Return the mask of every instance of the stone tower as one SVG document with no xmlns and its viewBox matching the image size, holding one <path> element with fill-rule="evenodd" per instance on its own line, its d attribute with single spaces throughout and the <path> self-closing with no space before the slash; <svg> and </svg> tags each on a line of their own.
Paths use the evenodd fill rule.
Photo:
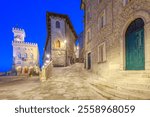
<svg viewBox="0 0 150 117">
<path fill-rule="evenodd" d="M 24 42 L 25 35 L 25 31 L 22 29 L 17 28 L 13 28 L 12 31 L 14 34 L 14 41 L 23 42 Z"/>
<path fill-rule="evenodd" d="M 63 14 L 59 14 L 48 12 L 47 13 L 47 26 L 48 36 L 47 38 L 45 47 L 44 52 L 43 60 L 46 67 L 47 62 L 46 62 L 48 58 L 47 55 L 49 55 L 53 62 L 53 66 L 59 67 L 62 66 L 67 66 L 73 64 L 75 59 L 75 53 L 74 49 L 75 43 L 77 36 L 77 35 L 71 22 L 68 16 Z"/>
<path fill-rule="evenodd" d="M 13 28 L 12 31 L 14 34 L 14 41 L 12 42 L 13 48 L 13 69 L 18 72 L 16 73 L 19 75 L 27 75 L 32 74 L 35 70 L 37 74 L 39 71 L 39 56 L 38 45 L 35 43 L 33 43 L 25 42 L 25 35 L 26 37 L 24 29 L 17 28 Z"/>
</svg>

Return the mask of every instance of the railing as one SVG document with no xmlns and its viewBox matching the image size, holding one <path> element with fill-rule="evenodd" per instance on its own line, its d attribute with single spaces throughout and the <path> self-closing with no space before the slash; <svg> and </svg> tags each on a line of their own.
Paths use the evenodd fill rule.
<svg viewBox="0 0 150 117">
<path fill-rule="evenodd" d="M 52 61 L 50 61 L 47 65 L 42 68 L 42 72 L 40 77 L 41 81 L 44 81 L 49 79 L 52 75 L 52 67 L 53 69 Z"/>
</svg>

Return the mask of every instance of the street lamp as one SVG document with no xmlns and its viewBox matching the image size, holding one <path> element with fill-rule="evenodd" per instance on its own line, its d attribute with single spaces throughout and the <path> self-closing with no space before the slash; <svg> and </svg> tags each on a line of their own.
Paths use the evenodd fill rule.
<svg viewBox="0 0 150 117">
<path fill-rule="evenodd" d="M 50 54 L 48 54 L 45 56 L 49 59 L 50 58 Z"/>
<path fill-rule="evenodd" d="M 67 40 L 64 40 L 65 45 L 67 42 Z"/>
<path fill-rule="evenodd" d="M 44 67 L 45 66 L 48 64 L 44 63 Z"/>
<path fill-rule="evenodd" d="M 51 61 L 47 60 L 46 59 L 46 63 L 49 63 Z"/>
</svg>

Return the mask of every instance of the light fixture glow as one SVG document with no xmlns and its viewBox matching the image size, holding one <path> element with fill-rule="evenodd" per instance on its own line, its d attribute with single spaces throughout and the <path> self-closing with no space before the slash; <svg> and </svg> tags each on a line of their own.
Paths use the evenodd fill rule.
<svg viewBox="0 0 150 117">
<path fill-rule="evenodd" d="M 67 43 L 67 40 L 64 40 L 64 43 Z"/>
<path fill-rule="evenodd" d="M 48 54 L 45 56 L 48 58 L 50 58 L 50 55 Z"/>
<path fill-rule="evenodd" d="M 44 65 L 46 66 L 48 64 L 45 63 Z"/>
<path fill-rule="evenodd" d="M 51 61 L 47 60 L 46 59 L 46 63 L 49 63 Z"/>
</svg>

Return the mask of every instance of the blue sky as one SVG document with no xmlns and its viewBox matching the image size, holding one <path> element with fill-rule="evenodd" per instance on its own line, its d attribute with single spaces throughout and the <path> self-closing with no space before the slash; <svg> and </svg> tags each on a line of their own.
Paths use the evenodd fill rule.
<svg viewBox="0 0 150 117">
<path fill-rule="evenodd" d="M 83 31 L 83 14 L 84 14 L 82 10 L 80 10 L 80 0 L 4 0 L 0 2 L 0 53 L 0 72 L 11 70 L 12 66 L 12 45 L 13 37 L 12 28 L 17 26 L 17 27 L 25 29 L 26 35 L 25 41 L 28 42 L 33 42 L 38 43 L 39 47 L 40 55 L 40 63 L 42 63 L 43 50 L 45 43 L 47 35 L 46 26 L 46 11 L 59 13 L 66 14 L 69 16 L 75 29 L 77 33 L 78 34 Z"/>
</svg>

